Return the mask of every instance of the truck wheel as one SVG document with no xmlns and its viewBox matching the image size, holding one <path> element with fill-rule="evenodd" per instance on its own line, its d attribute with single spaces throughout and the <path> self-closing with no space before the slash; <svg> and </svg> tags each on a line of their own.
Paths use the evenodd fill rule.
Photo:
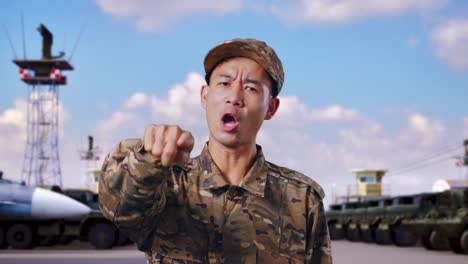
<svg viewBox="0 0 468 264">
<path fill-rule="evenodd" d="M 397 246 L 402 247 L 410 247 L 415 246 L 418 241 L 418 237 L 402 225 L 397 225 L 399 226 L 394 227 L 392 231 L 393 235 L 393 241 Z"/>
<path fill-rule="evenodd" d="M 460 247 L 464 254 L 468 254 L 468 229 L 464 231 L 460 237 Z"/>
<path fill-rule="evenodd" d="M 369 243 L 375 242 L 374 241 L 374 240 L 372 236 L 372 231 L 369 226 L 369 228 L 365 229 L 361 229 L 361 237 L 362 241 Z"/>
<path fill-rule="evenodd" d="M 431 230 L 423 236 L 421 240 L 424 247 L 429 250 L 435 250 L 439 251 L 448 250 L 449 248 L 449 240 L 438 231 L 434 230 Z"/>
<path fill-rule="evenodd" d="M 392 244 L 391 235 L 390 231 L 388 229 L 386 230 L 379 229 L 377 228 L 375 232 L 375 240 L 377 244 L 384 245 L 388 245 Z"/>
<path fill-rule="evenodd" d="M 331 223 L 329 224 L 330 232 L 330 238 L 333 240 L 339 240 L 345 238 L 345 233 L 343 227 L 344 226 L 338 227 L 336 227 L 336 223 Z"/>
<path fill-rule="evenodd" d="M 5 230 L 3 226 L 0 226 L 0 249 L 4 249 L 8 247 L 8 246 L 5 235 Z"/>
<path fill-rule="evenodd" d="M 339 240 L 344 238 L 344 233 L 342 228 L 336 228 L 336 223 L 329 223 L 329 227 L 330 237 L 332 240 Z"/>
<path fill-rule="evenodd" d="M 450 247 L 452 251 L 458 254 L 462 254 L 464 253 L 462 248 L 461 247 L 461 235 L 460 237 L 450 238 L 449 241 Z"/>
<path fill-rule="evenodd" d="M 29 249 L 34 247 L 36 240 L 34 232 L 33 234 L 33 230 L 29 225 L 23 224 L 13 224 L 8 230 L 6 236 L 7 243 L 13 248 L 16 249 Z"/>
<path fill-rule="evenodd" d="M 111 249 L 114 244 L 117 238 L 117 230 L 114 225 L 106 223 L 96 223 L 91 226 L 88 233 L 88 239 L 91 244 L 97 249 Z"/>
<path fill-rule="evenodd" d="M 358 228 L 351 228 L 353 229 L 348 229 L 346 233 L 347 235 L 347 239 L 350 241 L 355 242 L 360 240 L 360 232 Z"/>
</svg>

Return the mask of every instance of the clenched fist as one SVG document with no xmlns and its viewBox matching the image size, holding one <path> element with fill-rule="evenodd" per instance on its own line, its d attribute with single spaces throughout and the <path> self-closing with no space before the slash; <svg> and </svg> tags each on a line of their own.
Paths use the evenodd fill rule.
<svg viewBox="0 0 468 264">
<path fill-rule="evenodd" d="M 191 133 L 182 129 L 177 126 L 163 125 L 150 125 L 145 129 L 144 142 L 144 150 L 160 159 L 162 166 L 169 167 L 175 164 L 182 166 L 189 160 L 191 151 L 192 151 L 194 144 L 194 139 Z"/>
</svg>

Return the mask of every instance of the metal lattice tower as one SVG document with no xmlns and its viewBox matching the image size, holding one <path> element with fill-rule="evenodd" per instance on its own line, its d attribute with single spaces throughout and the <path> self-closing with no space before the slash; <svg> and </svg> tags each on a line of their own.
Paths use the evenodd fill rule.
<svg viewBox="0 0 468 264">
<path fill-rule="evenodd" d="M 74 70 L 68 61 L 61 59 L 65 54 L 61 52 L 60 56 L 52 56 L 51 51 L 53 36 L 45 26 L 41 24 L 38 29 L 42 37 L 42 58 L 39 60 L 14 60 L 13 62 L 20 67 L 20 78 L 27 84 L 29 90 L 27 112 L 27 138 L 21 178 L 29 185 L 48 186 L 56 185 L 62 186 L 62 178 L 58 143 L 59 141 L 59 85 L 66 85 L 66 77 L 62 75 L 62 71 L 69 70 Z"/>
</svg>

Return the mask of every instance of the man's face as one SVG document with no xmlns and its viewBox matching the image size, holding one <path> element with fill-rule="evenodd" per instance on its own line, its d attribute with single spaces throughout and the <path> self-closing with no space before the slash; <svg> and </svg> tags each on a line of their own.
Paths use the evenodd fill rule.
<svg viewBox="0 0 468 264">
<path fill-rule="evenodd" d="M 260 65 L 251 59 L 240 57 L 235 57 L 224 62 L 217 66 L 213 71 L 210 78 L 210 85 L 204 85 L 201 90 L 201 98 L 202 104 L 206 112 L 207 120 L 210 131 L 210 141 L 214 140 L 223 145 L 229 147 L 234 147 L 251 144 L 255 144 L 256 136 L 264 120 L 270 119 L 275 113 L 279 105 L 279 99 L 272 98 L 270 89 L 271 85 L 268 75 Z"/>
</svg>

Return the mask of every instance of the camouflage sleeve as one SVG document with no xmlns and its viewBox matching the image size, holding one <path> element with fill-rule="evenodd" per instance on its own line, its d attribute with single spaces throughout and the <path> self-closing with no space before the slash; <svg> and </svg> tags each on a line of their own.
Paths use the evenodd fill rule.
<svg viewBox="0 0 468 264">
<path fill-rule="evenodd" d="M 317 197 L 318 195 L 312 195 L 308 200 L 309 204 L 308 209 L 308 225 L 306 246 L 307 250 L 307 259 L 306 263 L 323 264 L 332 264 L 332 260 L 330 239 L 329 232 L 324 210 L 322 199 Z"/>
<path fill-rule="evenodd" d="M 145 251 L 151 248 L 151 243 L 153 236 L 153 230 L 157 223 L 158 216 L 164 208 L 166 202 L 165 195 L 166 177 L 170 174 L 170 170 L 162 167 L 159 161 L 149 154 L 144 151 L 142 140 L 135 139 L 121 141 L 108 155 L 104 161 L 102 168 L 102 174 L 99 185 L 99 204 L 104 216 L 114 222 L 123 233 L 136 243 L 140 250 Z"/>
</svg>

